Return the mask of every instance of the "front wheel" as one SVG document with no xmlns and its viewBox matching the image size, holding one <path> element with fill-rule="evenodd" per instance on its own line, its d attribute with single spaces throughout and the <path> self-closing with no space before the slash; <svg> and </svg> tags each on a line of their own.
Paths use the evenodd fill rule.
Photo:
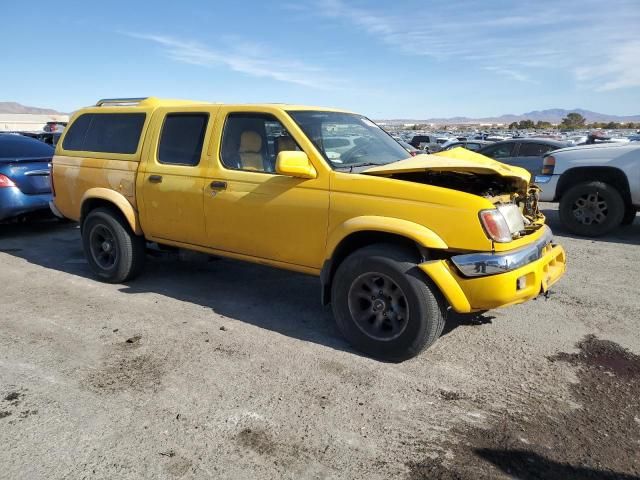
<svg viewBox="0 0 640 480">
<path fill-rule="evenodd" d="M 377 244 L 360 249 L 345 259 L 336 272 L 332 286 L 332 308 L 339 329 L 354 347 L 369 355 L 383 360 L 399 362 L 413 357 L 435 342 L 443 331 L 446 315 L 445 303 L 439 291 L 429 281 L 418 268 L 411 252 L 392 244 Z"/>
<path fill-rule="evenodd" d="M 559 208 L 559 216 L 562 223 L 571 233 L 584 236 L 594 237 L 606 234 L 621 224 L 625 210 L 625 205 L 621 195 L 616 188 L 611 185 L 597 181 L 592 181 L 578 184 L 570 188 L 561 198 Z"/>
<path fill-rule="evenodd" d="M 146 250 L 144 238 L 135 235 L 126 222 L 121 216 L 109 209 L 103 208 L 98 208 L 91 211 L 84 220 L 82 226 L 82 238 L 85 255 L 90 267 L 99 278 L 110 283 L 120 283 L 133 278 L 141 272 L 144 264 Z"/>
</svg>

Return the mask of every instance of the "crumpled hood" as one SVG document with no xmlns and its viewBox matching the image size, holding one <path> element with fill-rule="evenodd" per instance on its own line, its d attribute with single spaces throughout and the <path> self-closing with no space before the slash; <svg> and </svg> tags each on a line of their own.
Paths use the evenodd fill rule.
<svg viewBox="0 0 640 480">
<path fill-rule="evenodd" d="M 363 174 L 384 176 L 396 173 L 403 173 L 425 171 L 435 171 L 458 172 L 485 174 L 497 174 L 504 177 L 510 177 L 519 179 L 524 182 L 524 189 L 528 185 L 531 179 L 530 173 L 523 168 L 507 165 L 461 147 L 432 154 L 423 154 L 386 165 L 369 168 L 361 172 Z"/>
</svg>

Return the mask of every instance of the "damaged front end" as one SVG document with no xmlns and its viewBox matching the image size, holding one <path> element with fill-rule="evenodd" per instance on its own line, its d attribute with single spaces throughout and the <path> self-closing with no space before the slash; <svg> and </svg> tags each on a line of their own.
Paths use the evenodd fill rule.
<svg viewBox="0 0 640 480">
<path fill-rule="evenodd" d="M 413 158 L 365 170 L 360 173 L 380 176 L 456 190 L 485 198 L 490 201 L 504 218 L 509 230 L 509 240 L 519 238 L 534 232 L 541 228 L 545 219 L 538 206 L 540 189 L 535 185 L 530 183 L 530 174 L 522 168 L 509 166 L 462 148 L 458 148 L 430 155 L 419 155 Z"/>
</svg>

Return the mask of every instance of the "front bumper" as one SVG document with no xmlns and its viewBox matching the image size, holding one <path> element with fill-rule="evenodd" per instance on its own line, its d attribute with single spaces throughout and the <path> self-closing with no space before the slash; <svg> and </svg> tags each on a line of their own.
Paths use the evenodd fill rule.
<svg viewBox="0 0 640 480">
<path fill-rule="evenodd" d="M 556 197 L 557 186 L 560 176 L 561 175 L 539 175 L 534 178 L 534 182 L 540 189 L 539 196 L 539 200 L 546 202 L 551 202 L 555 201 Z"/>
<path fill-rule="evenodd" d="M 552 243 L 553 235 L 549 227 L 543 226 L 543 232 L 540 238 L 536 242 L 514 250 L 499 253 L 483 252 L 462 255 L 458 255 L 451 257 L 451 261 L 464 277 L 475 277 L 491 275 L 503 273 L 517 269 L 541 258 L 547 246 Z"/>
<path fill-rule="evenodd" d="M 566 268 L 566 257 L 564 249 L 559 245 L 547 243 L 541 248 L 538 258 L 523 265 L 518 265 L 503 273 L 487 274 L 483 276 L 469 277 L 463 276 L 451 261 L 445 260 L 428 261 L 418 266 L 428 275 L 438 287 L 454 310 L 460 313 L 467 313 L 475 311 L 491 309 L 525 302 L 545 292 L 564 275 Z"/>
<path fill-rule="evenodd" d="M 0 189 L 0 221 L 42 210 L 48 210 L 51 197 L 51 193 L 41 194 L 24 194 L 16 187 L 5 187 Z"/>
</svg>

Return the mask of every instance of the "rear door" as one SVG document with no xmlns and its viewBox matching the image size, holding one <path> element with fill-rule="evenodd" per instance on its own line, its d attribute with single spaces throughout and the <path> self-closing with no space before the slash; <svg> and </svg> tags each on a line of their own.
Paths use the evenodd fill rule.
<svg viewBox="0 0 640 480">
<path fill-rule="evenodd" d="M 141 224 L 146 235 L 158 241 L 166 240 L 196 245 L 202 245 L 206 243 L 204 219 L 203 194 L 205 181 L 204 174 L 207 164 L 206 150 L 215 116 L 218 107 L 212 106 L 181 108 L 161 108 L 155 111 L 153 116 L 144 150 L 137 183 L 138 197 L 142 199 L 140 211 Z"/>
</svg>

